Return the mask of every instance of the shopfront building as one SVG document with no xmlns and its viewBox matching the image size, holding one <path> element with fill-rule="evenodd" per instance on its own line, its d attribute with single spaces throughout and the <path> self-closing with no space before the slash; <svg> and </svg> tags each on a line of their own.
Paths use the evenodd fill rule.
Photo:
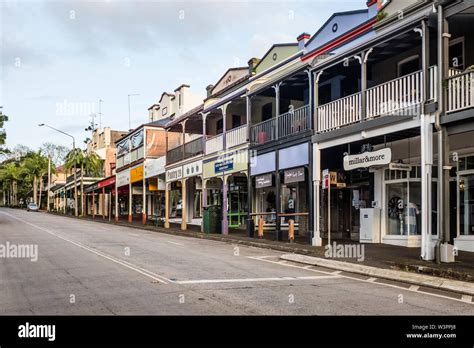
<svg viewBox="0 0 474 348">
<path fill-rule="evenodd" d="M 252 213 L 255 227 L 259 225 L 259 221 L 263 218 L 264 228 L 264 233 L 274 234 L 276 239 L 281 240 L 288 239 L 288 228 L 290 219 L 294 221 L 295 233 L 295 239 L 306 243 L 310 241 L 311 234 L 309 224 L 311 213 L 311 201 L 309 188 L 312 187 L 310 174 L 309 157 L 310 144 L 307 142 L 267 152 L 257 153 L 250 160 L 250 172 L 253 192 Z"/>
</svg>

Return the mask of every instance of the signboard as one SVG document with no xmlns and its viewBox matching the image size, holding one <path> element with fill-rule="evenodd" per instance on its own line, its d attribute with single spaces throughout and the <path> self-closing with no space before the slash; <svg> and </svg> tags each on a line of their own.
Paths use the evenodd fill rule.
<svg viewBox="0 0 474 348">
<path fill-rule="evenodd" d="M 331 185 L 335 185 L 339 188 L 342 188 L 346 187 L 344 175 L 344 173 L 340 172 L 331 172 L 329 173 L 330 179 L 330 183 Z"/>
<path fill-rule="evenodd" d="M 258 176 L 255 177 L 255 182 L 256 186 L 255 186 L 257 189 L 266 187 L 270 187 L 273 185 L 272 180 L 272 173 Z"/>
<path fill-rule="evenodd" d="M 300 168 L 285 170 L 284 173 L 284 180 L 285 184 L 290 183 L 301 182 L 305 180 L 305 172 L 304 167 L 300 167 Z"/>
<path fill-rule="evenodd" d="M 361 168 L 367 168 L 373 166 L 388 165 L 391 161 L 391 148 L 383 148 L 381 150 L 354 155 L 346 155 L 343 160 L 344 170 L 348 171 L 351 170 Z"/>
<path fill-rule="evenodd" d="M 100 188 L 115 184 L 116 180 L 116 178 L 115 177 L 111 177 L 107 179 L 99 182 L 98 184 L 98 188 Z"/>
<path fill-rule="evenodd" d="M 190 177 L 202 174 L 202 160 L 198 161 L 197 161 L 183 165 L 183 177 Z"/>
<path fill-rule="evenodd" d="M 181 166 L 173 169 L 171 169 L 166 171 L 166 181 L 169 182 L 182 179 L 183 175 L 182 167 Z"/>
<path fill-rule="evenodd" d="M 125 170 L 120 172 L 116 174 L 116 186 L 119 187 L 127 185 L 130 183 L 130 170 L 128 169 Z"/>
<path fill-rule="evenodd" d="M 130 182 L 132 183 L 140 181 L 142 181 L 144 177 L 144 166 L 142 165 L 139 166 L 134 168 L 133 167 L 130 171 Z"/>
<path fill-rule="evenodd" d="M 390 163 L 389 165 L 389 169 L 392 170 L 409 171 L 413 170 L 412 169 L 412 166 L 407 164 L 401 163 Z"/>
<path fill-rule="evenodd" d="M 144 172 L 145 178 L 148 178 L 156 176 L 165 172 L 165 157 L 159 157 L 161 158 L 153 159 L 147 159 L 145 162 Z"/>
<path fill-rule="evenodd" d="M 327 189 L 329 187 L 330 179 L 329 175 L 329 171 L 328 169 L 324 169 L 322 173 L 323 178 L 322 183 L 322 187 L 323 189 Z"/>
<path fill-rule="evenodd" d="M 213 160 L 210 160 L 203 162 L 202 167 L 203 167 L 202 172 L 204 179 L 215 177 L 218 175 L 226 174 L 230 174 L 238 172 L 246 172 L 248 167 L 248 153 L 247 149 L 242 151 L 237 151 L 228 153 L 218 157 Z M 268 169 L 263 172 L 269 172 Z"/>
<path fill-rule="evenodd" d="M 225 171 L 233 170 L 234 166 L 233 158 L 228 158 L 214 164 L 214 170 L 216 174 L 219 173 L 221 173 Z"/>
</svg>

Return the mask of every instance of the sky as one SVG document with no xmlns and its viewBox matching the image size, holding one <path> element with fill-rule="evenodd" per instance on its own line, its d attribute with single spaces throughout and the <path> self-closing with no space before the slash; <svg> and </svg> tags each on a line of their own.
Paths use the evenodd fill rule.
<svg viewBox="0 0 474 348">
<path fill-rule="evenodd" d="M 45 123 L 73 135 L 80 146 L 89 134 L 85 130 L 91 120 L 90 113 L 99 114 L 99 99 L 101 107 L 101 124 L 119 130 L 128 130 L 128 95 L 132 93 L 130 109 L 132 128 L 148 122 L 148 106 L 158 102 L 163 91 L 171 92 L 181 84 L 189 84 L 193 92 L 205 96 L 205 86 L 216 83 L 229 67 L 245 66 L 250 58 L 263 56 L 273 43 L 296 42 L 296 37 L 304 31 L 313 35 L 332 13 L 366 8 L 366 0 L 219 0 L 158 1 L 154 0 L 42 0 L 0 0 L 0 24 L 1 28 L 0 47 L 0 104 L 10 120 L 6 123 L 7 145 L 10 149 L 20 143 L 36 150 L 45 141 L 71 147 L 71 139 L 44 127 L 38 127 L 38 123 Z"/>
</svg>

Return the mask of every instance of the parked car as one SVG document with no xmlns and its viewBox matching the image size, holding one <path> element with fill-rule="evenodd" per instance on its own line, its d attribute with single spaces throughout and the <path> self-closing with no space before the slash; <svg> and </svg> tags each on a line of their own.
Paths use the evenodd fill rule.
<svg viewBox="0 0 474 348">
<path fill-rule="evenodd" d="M 27 205 L 27 209 L 28 213 L 30 211 L 38 211 L 39 209 L 38 205 L 35 203 L 30 203 Z"/>
</svg>

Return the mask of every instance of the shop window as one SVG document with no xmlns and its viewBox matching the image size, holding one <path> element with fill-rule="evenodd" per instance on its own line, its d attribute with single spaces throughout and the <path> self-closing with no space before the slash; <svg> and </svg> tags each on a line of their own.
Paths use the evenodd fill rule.
<svg viewBox="0 0 474 348">
<path fill-rule="evenodd" d="M 386 186 L 387 222 L 387 235 L 421 235 L 421 166 L 413 166 L 411 171 L 389 170 L 385 170 Z M 432 219 L 436 220 L 436 182 L 432 182 Z M 436 225 L 432 223 L 432 233 L 436 233 Z"/>
<path fill-rule="evenodd" d="M 466 175 L 459 176 L 459 182 L 458 186 L 459 192 L 459 226 L 461 235 L 474 235 L 474 174 L 470 174 Z"/>
</svg>

